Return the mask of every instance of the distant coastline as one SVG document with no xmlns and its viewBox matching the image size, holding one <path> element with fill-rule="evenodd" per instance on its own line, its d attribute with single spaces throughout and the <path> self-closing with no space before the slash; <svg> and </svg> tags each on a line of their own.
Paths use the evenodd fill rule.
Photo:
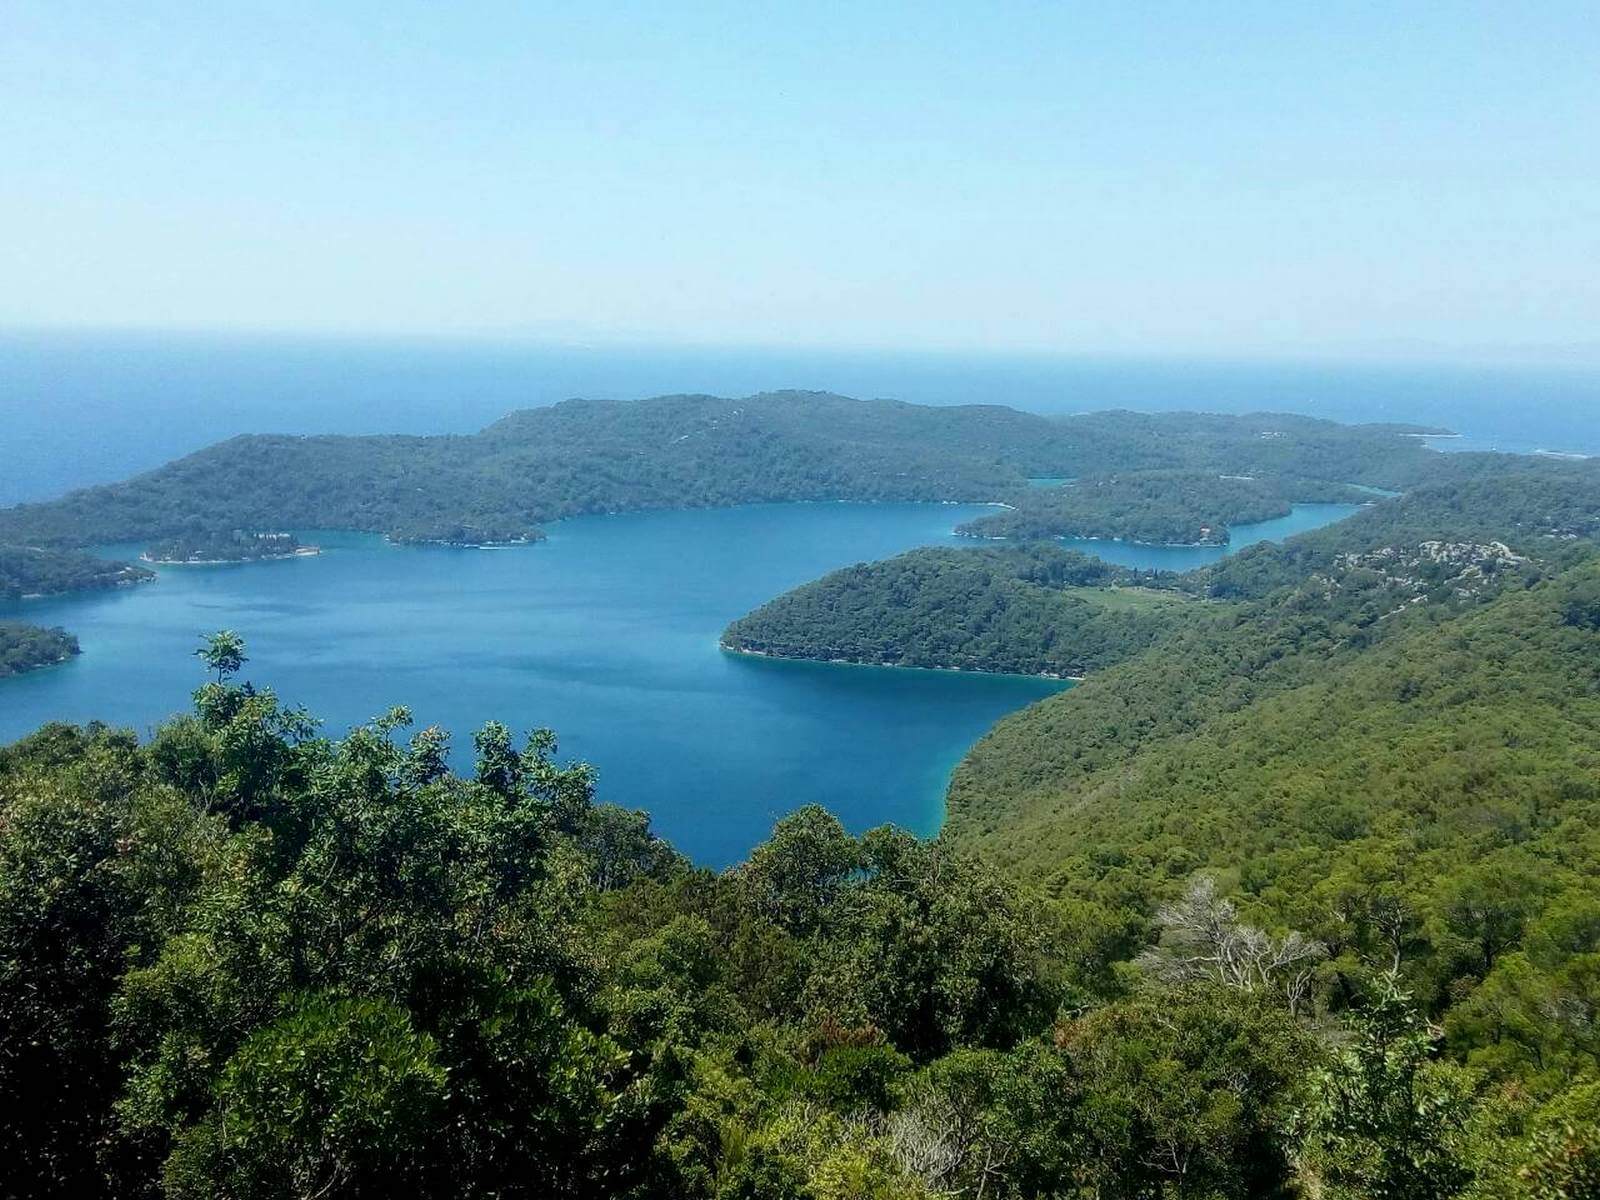
<svg viewBox="0 0 1600 1200">
<path fill-rule="evenodd" d="M 249 562 L 261 562 L 318 556 L 323 552 L 319 546 L 301 546 L 288 552 L 226 558 L 192 558 L 156 557 L 147 552 L 139 554 L 139 561 L 153 565 L 174 566 L 200 566 L 233 565 Z"/>
<path fill-rule="evenodd" d="M 787 655 L 733 646 L 719 639 L 718 648 L 726 654 L 779 661 L 800 662 L 830 665 L 986 675 L 1015 678 L 1034 678 L 1076 683 L 1085 681 L 1086 676 L 1048 672 L 993 671 L 981 668 L 950 665 L 925 665 L 902 663 L 870 662 L 844 658 L 821 659 L 797 655 Z"/>
</svg>

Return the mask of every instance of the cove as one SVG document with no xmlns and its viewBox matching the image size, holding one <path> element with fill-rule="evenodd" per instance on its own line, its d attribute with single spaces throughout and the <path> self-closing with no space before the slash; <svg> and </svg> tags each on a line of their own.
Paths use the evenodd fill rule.
<svg viewBox="0 0 1600 1200">
<path fill-rule="evenodd" d="M 1333 503 L 1294 504 L 1289 515 L 1256 523 L 1233 526 L 1226 545 L 1158 545 L 1112 540 L 1072 538 L 1056 539 L 1064 546 L 1126 567 L 1186 571 L 1207 565 L 1250 545 L 1266 541 L 1277 541 L 1336 522 L 1360 510 L 1361 505 Z"/>
<path fill-rule="evenodd" d="M 972 544 L 951 535 L 954 526 L 987 510 L 979 506 L 916 504 L 784 504 L 577 518 L 551 526 L 545 544 L 499 550 L 393 546 L 367 534 L 305 533 L 325 551 L 313 558 L 213 567 L 162 567 L 157 582 L 113 593 L 0 605 L 0 614 L 72 629 L 85 651 L 76 661 L 0 682 L 0 741 L 10 741 L 51 720 L 101 720 L 140 732 L 185 707 L 202 674 L 192 653 L 202 632 L 232 627 L 250 643 L 245 677 L 314 712 L 335 735 L 398 704 L 411 706 L 418 725 L 437 724 L 453 731 L 459 765 L 470 757 L 470 733 L 488 719 L 557 730 L 563 755 L 596 765 L 601 799 L 650 811 L 657 829 L 698 862 L 716 868 L 740 860 L 780 816 L 808 802 L 824 803 L 856 831 L 889 821 L 928 834 L 940 824 L 948 775 L 967 748 L 1001 716 L 1067 686 L 1043 679 L 771 661 L 723 654 L 716 643 L 725 623 L 785 590 L 849 563 L 883 558 L 918 545 Z M 1085 544 L 1108 558 L 1119 549 L 1182 557 L 1200 548 Z"/>
</svg>

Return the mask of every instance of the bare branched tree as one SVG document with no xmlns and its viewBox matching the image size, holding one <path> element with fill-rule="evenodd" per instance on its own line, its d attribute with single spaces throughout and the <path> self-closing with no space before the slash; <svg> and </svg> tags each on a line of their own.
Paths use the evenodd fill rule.
<svg viewBox="0 0 1600 1200">
<path fill-rule="evenodd" d="M 882 1130 L 898 1163 L 906 1172 L 919 1180 L 930 1195 L 945 1197 L 969 1196 L 981 1200 L 1002 1172 L 1011 1154 L 987 1135 L 980 1113 L 968 1111 L 938 1090 L 925 1090 L 913 1103 L 883 1118 Z"/>
<path fill-rule="evenodd" d="M 1276 992 L 1282 995 L 1292 1014 L 1297 1014 L 1308 999 L 1316 966 L 1328 955 L 1324 944 L 1293 931 L 1279 937 L 1240 921 L 1235 904 L 1218 896 L 1214 878 L 1197 876 L 1182 900 L 1162 908 L 1156 916 L 1162 930 L 1160 942 L 1140 955 L 1139 964 L 1153 979 L 1172 984 L 1208 980 L 1243 992 Z"/>
</svg>

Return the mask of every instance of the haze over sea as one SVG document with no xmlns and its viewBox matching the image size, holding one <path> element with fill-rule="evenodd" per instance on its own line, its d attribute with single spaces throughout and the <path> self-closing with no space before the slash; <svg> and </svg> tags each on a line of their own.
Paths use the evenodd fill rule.
<svg viewBox="0 0 1600 1200">
<path fill-rule="evenodd" d="M 935 404 L 996 403 L 1052 414 L 1122 407 L 1135 410 L 1288 411 L 1344 421 L 1397 421 L 1447 427 L 1462 435 L 1447 448 L 1600 453 L 1600 367 L 1252 362 L 747 348 L 646 347 L 206 334 L 0 332 L 0 428 L 6 432 L 8 472 L 0 478 L 0 504 L 49 497 L 70 488 L 117 479 L 238 433 L 468 433 L 513 410 L 574 397 L 636 398 L 677 391 L 736 395 L 781 388 L 803 388 Z"/>
</svg>

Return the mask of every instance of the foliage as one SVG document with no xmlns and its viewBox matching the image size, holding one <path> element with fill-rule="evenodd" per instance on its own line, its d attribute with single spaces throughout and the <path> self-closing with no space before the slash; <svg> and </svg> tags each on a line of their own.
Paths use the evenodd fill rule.
<svg viewBox="0 0 1600 1200">
<path fill-rule="evenodd" d="M 1542 1079 L 1545 1087 L 1598 1064 L 1595 880 L 1600 874 L 1595 764 L 1600 761 L 1600 678 L 1595 635 L 1560 619 L 1571 590 L 1588 586 L 1600 569 L 1588 564 L 1526 589 L 1507 589 L 1444 620 L 1415 604 L 1369 647 L 1285 653 L 1260 627 L 1248 637 L 1183 640 L 1003 722 L 958 770 L 949 835 L 960 846 L 983 849 L 1054 891 L 1109 908 L 1156 914 L 1199 868 L 1217 873 L 1257 928 L 1303 930 L 1329 949 L 1319 976 L 1341 1006 L 1378 971 L 1398 971 L 1430 1013 L 1440 1013 L 1457 1055 L 1494 1076 Z"/>
<path fill-rule="evenodd" d="M 242 676 L 246 647 L 227 630 L 204 639 L 194 709 L 150 736 L 55 724 L 0 752 L 0 1095 L 27 1098 L 0 1113 L 0 1196 L 430 1196 L 1069 1200 L 1581 1196 L 1595 1192 L 1600 1062 L 1600 638 L 1595 475 L 1586 467 L 1422 458 L 1397 432 L 1253 418 L 1028 418 L 999 409 L 932 410 L 788 397 L 565 406 L 512 418 L 475 439 L 242 439 L 125 486 L 8 514 L 5 520 L 156 521 L 181 510 L 188 485 L 255 463 L 216 503 L 248 507 L 283 480 L 283 503 L 362 513 L 361 521 L 527 519 L 552 494 L 575 506 L 648 504 L 693 470 L 702 503 L 869 486 L 884 498 L 1015 485 L 1017 475 L 1200 470 L 1415 486 L 1339 527 L 1181 579 L 1136 577 L 1050 547 L 944 552 L 847 572 L 804 595 L 805 615 L 859 635 L 911 608 L 895 646 L 932 646 L 976 599 L 1093 606 L 1078 630 L 1112 629 L 1112 610 L 1187 618 L 1108 649 L 1095 677 L 1002 723 L 958 770 L 946 833 L 928 842 L 888 828 L 856 836 L 818 807 L 791 813 L 739 868 L 699 871 L 650 833 L 647 816 L 595 803 L 595 772 L 559 760 L 554 734 L 489 723 L 471 738 L 472 761 L 452 770 L 448 734 L 395 709 L 338 739 Z M 1021 621 L 982 652 L 1039 654 Z M 339 462 L 311 492 L 286 463 Z M 639 439 L 674 447 L 637 472 Z M 559 476 L 544 446 L 572 452 Z M 980 645 L 998 607 L 967 632 Z"/>
<path fill-rule="evenodd" d="M 314 553 L 316 548 L 304 547 L 295 534 L 286 532 L 253 532 L 242 530 L 213 530 L 197 522 L 192 528 L 147 547 L 143 557 L 161 563 L 203 563 L 256 561 L 268 559 L 294 557 L 303 553 Z"/>
<path fill-rule="evenodd" d="M 1192 615 L 1167 574 L 1119 568 L 1047 543 L 1001 549 L 921 549 L 882 562 L 845 568 L 782 595 L 727 627 L 721 643 L 728 649 L 767 655 L 887 665 L 1075 676 L 1134 655 Z"/>
<path fill-rule="evenodd" d="M 449 770 L 446 733 L 429 728 L 402 739 L 410 715 L 398 708 L 332 742 L 312 719 L 238 678 L 248 658 L 236 634 L 206 637 L 194 712 L 139 740 L 101 727 L 51 726 L 0 753 L 0 1092 L 30 1098 L 0 1116 L 1 1194 L 279 1198 L 321 1195 L 679 1198 L 1194 1197 L 1265 1200 L 1312 1181 L 1328 1195 L 1542 1195 L 1592 1179 L 1593 1064 L 1573 1023 L 1538 1028 L 1551 988 L 1581 995 L 1600 932 L 1590 875 L 1550 868 L 1538 880 L 1503 855 L 1454 872 L 1409 920 L 1393 917 L 1384 870 L 1337 884 L 1349 930 L 1327 943 L 1245 922 L 1240 905 L 1265 912 L 1269 889 L 1227 898 L 1207 875 L 1159 916 L 1164 931 L 1139 971 L 1140 912 L 1109 897 L 1052 900 L 954 847 L 887 828 L 854 837 L 819 807 L 792 813 L 743 865 L 720 875 L 694 869 L 651 834 L 645 816 L 595 804 L 593 771 L 557 760 L 554 735 L 485 725 L 467 771 Z M 1368 939 L 1415 970 L 1420 945 L 1456 970 L 1487 973 L 1450 1011 L 1445 1038 L 1397 991 L 1335 1011 L 1341 974 Z M 1523 599 L 1558 614 L 1565 592 L 1547 585 L 1487 604 Z M 1498 1107 L 1477 1080 L 1524 1088 L 1526 1103 Z M 1562 638 L 1594 635 L 1552 619 Z"/>
<path fill-rule="evenodd" d="M 1303 1169 L 1317 1182 L 1316 1191 L 1334 1200 L 1440 1200 L 1455 1195 L 1472 1180 L 1466 1136 L 1472 1108 L 1471 1086 L 1458 1068 L 1434 1060 L 1434 1035 L 1404 995 L 1389 982 L 1351 1015 L 1354 1036 L 1351 1045 L 1336 1056 L 1313 1086 L 1314 1101 L 1304 1115 L 1306 1129 L 1302 1152 Z"/>
<path fill-rule="evenodd" d="M 84 552 L 0 544 L 0 600 L 13 600 L 27 596 L 42 596 L 75 591 L 96 590 L 128 585 L 153 578 L 153 573 L 144 568 L 127 563 L 100 558 Z"/>
<path fill-rule="evenodd" d="M 392 533 L 402 540 L 516 539 L 536 536 L 538 523 L 584 513 L 790 500 L 1000 500 L 1026 491 L 1029 476 L 1079 476 L 1092 471 L 1203 470 L 1397 486 L 1425 470 L 1432 456 L 1398 426 L 1345 426 L 1301 417 L 1104 413 L 1055 420 L 996 406 L 927 407 L 888 401 L 857 401 L 821 393 L 783 392 L 733 399 L 675 395 L 634 402 L 576 401 L 516 413 L 471 437 L 239 437 L 130 480 L 0 512 L 0 542 L 64 545 L 193 537 L 196 522 L 216 535 L 238 530 L 342 528 Z"/>
<path fill-rule="evenodd" d="M 46 628 L 15 622 L 0 622 L 0 678 L 64 661 L 78 654 L 80 649 L 77 639 L 61 628 Z"/>
<path fill-rule="evenodd" d="M 1110 538 L 1158 544 L 1226 544 L 1231 525 L 1257 522 L 1288 515 L 1295 501 L 1363 503 L 1372 497 L 1355 487 L 1276 476 L 1264 478 L 1196 471 L 1135 471 L 1084 476 L 1053 488 L 1035 488 L 1015 495 L 1006 511 L 977 518 L 958 527 L 957 532 L 971 536 L 998 538 L 1034 538 L 1049 537 Z"/>
</svg>

